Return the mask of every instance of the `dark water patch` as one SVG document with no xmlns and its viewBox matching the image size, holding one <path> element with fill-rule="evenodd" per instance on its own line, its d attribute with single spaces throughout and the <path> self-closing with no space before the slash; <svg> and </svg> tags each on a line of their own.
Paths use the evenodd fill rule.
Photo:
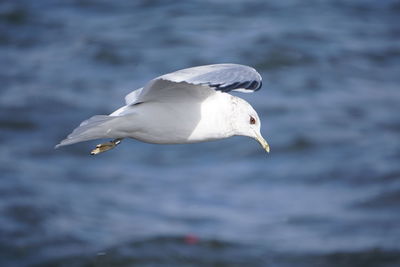
<svg viewBox="0 0 400 267">
<path fill-rule="evenodd" d="M 170 0 L 163 1 L 165 0 L 150 0 L 152 1 L 140 0 L 142 1 L 137 1 L 137 3 L 138 7 L 146 9 L 154 8 L 158 7 L 158 8 L 167 6 L 172 5 L 177 2 L 175 2 Z"/>
<path fill-rule="evenodd" d="M 354 1 L 341 2 L 342 7 L 349 8 L 347 9 L 356 11 L 365 12 L 371 12 L 369 13 L 384 15 L 388 13 L 386 12 L 396 12 L 399 5 L 399 3 L 397 0 L 383 1 L 358 1 L 352 0 Z"/>
<path fill-rule="evenodd" d="M 400 47 L 391 47 L 383 49 L 366 51 L 359 55 L 359 57 L 369 59 L 372 63 L 379 64 L 383 64 L 396 62 L 396 63 L 400 62 Z"/>
<path fill-rule="evenodd" d="M 354 119 L 358 120 L 359 119 L 364 119 L 366 115 L 366 113 L 365 108 L 356 106 L 350 106 L 345 108 L 346 113 Z"/>
<path fill-rule="evenodd" d="M 3 32 L 3 33 L 0 34 L 0 46 L 5 45 L 7 45 L 11 43 L 11 39 L 9 35 L 8 34 Z"/>
<path fill-rule="evenodd" d="M 90 10 L 96 9 L 100 9 L 109 10 L 113 7 L 118 6 L 107 1 L 103 1 L 85 0 L 76 0 L 72 2 L 74 2 L 74 6 L 78 7 L 79 8 L 90 8 Z"/>
<path fill-rule="evenodd" d="M 379 195 L 366 200 L 359 202 L 353 206 L 359 208 L 372 209 L 387 210 L 392 211 L 390 210 L 399 212 L 400 210 L 400 189 L 397 190 L 380 193 Z"/>
<path fill-rule="evenodd" d="M 379 127 L 381 127 L 386 130 L 395 133 L 400 133 L 400 121 L 390 121 L 392 122 L 387 122 L 379 123 Z"/>
<path fill-rule="evenodd" d="M 218 222 L 214 219 L 211 219 L 206 217 L 196 216 L 177 216 L 171 217 L 171 216 L 167 218 L 168 220 L 173 221 L 179 223 L 184 223 L 197 226 L 199 227 L 203 227 L 217 223 Z"/>
<path fill-rule="evenodd" d="M 45 233 L 41 232 L 39 233 L 36 228 L 35 234 L 39 235 L 36 240 L 32 240 L 22 243 L 15 243 L 10 241 L 14 239 L 8 241 L 4 240 L 0 240 L 0 263 L 3 266 L 46 266 L 41 264 L 46 260 L 54 259 L 54 255 L 58 255 L 62 257 L 66 255 L 77 254 L 80 252 L 85 250 L 85 243 L 79 239 L 68 236 L 61 236 L 57 238 L 48 238 Z M 43 248 L 47 246 L 52 248 L 44 252 Z"/>
<path fill-rule="evenodd" d="M 397 266 L 400 262 L 400 252 L 395 250 L 391 251 L 383 250 L 378 248 L 374 249 L 351 252 L 339 252 L 324 254 L 308 254 L 303 255 L 299 254 L 283 254 L 276 257 L 273 262 L 279 266 L 314 266 L 337 267 L 337 266 L 346 267 L 362 266 L 369 267 L 381 267 L 379 266 L 392 267 Z"/>
<path fill-rule="evenodd" d="M 262 59 L 257 61 L 254 65 L 256 69 L 261 70 L 276 70 L 287 67 L 294 67 L 307 65 L 311 64 L 315 62 L 315 58 L 310 54 L 304 51 L 299 50 L 292 47 L 286 47 L 282 45 L 282 46 L 269 49 L 266 53 L 260 57 Z"/>
<path fill-rule="evenodd" d="M 6 34 L 2 36 L 5 37 L 4 41 L 4 45 L 11 46 L 15 47 L 13 48 L 25 49 L 30 48 L 40 43 L 40 41 L 37 37 L 33 36 L 29 36 L 28 34 L 22 34 L 19 36 L 14 35 L 13 37 L 9 37 L 11 36 Z M 23 77 L 25 76 L 20 75 Z"/>
<path fill-rule="evenodd" d="M 3 73 L 0 74 L 0 81 L 2 81 L 5 86 L 10 85 L 16 80 L 18 81 L 18 85 L 23 86 L 28 85 L 28 84 L 33 82 L 35 78 L 34 77 L 33 73 L 29 72 L 31 71 L 22 70 L 13 73 L 9 73 L 9 69 L 7 68 L 8 69 L 3 69 Z M 4 63 L 10 67 L 16 65 L 11 61 L 7 59 L 5 59 Z M 0 91 L 1 93 L 1 88 Z"/>
<path fill-rule="evenodd" d="M 77 8 L 81 11 L 83 11 L 87 14 L 98 15 L 105 14 L 110 15 L 108 14 L 116 13 L 120 14 L 121 13 L 128 12 L 133 13 L 134 9 L 137 8 L 139 1 L 129 2 L 125 2 L 121 3 L 121 2 L 116 3 L 108 1 L 88 0 L 76 0 L 69 6 L 73 8 Z M 153 2 L 152 0 L 148 2 Z"/>
<path fill-rule="evenodd" d="M 13 205 L 7 206 L 5 210 L 3 215 L 8 217 L 14 221 L 18 223 L 23 223 L 28 225 L 31 227 L 35 227 L 43 223 L 44 221 L 46 216 L 43 214 L 42 210 L 38 209 L 38 208 L 28 204 L 15 204 Z"/>
<path fill-rule="evenodd" d="M 81 55 L 85 57 L 89 55 L 96 62 L 108 65 L 116 66 L 123 65 L 130 66 L 128 65 L 136 62 L 140 62 L 142 55 L 133 51 L 130 44 L 122 43 L 116 43 L 112 40 L 107 38 L 96 36 L 89 36 L 84 38 L 85 48 L 85 52 Z"/>
<path fill-rule="evenodd" d="M 364 48 L 364 50 L 360 49 L 346 49 L 336 54 L 332 54 L 327 56 L 327 60 L 334 66 L 340 66 L 345 69 L 351 70 L 350 74 L 363 77 L 366 81 L 367 80 L 371 79 L 371 71 L 379 67 L 388 67 L 395 68 L 400 62 L 400 49 L 395 46 L 386 47 L 377 49 Z"/>
<path fill-rule="evenodd" d="M 285 115 L 291 112 L 291 109 L 288 107 L 282 105 L 276 104 L 271 104 L 267 107 L 266 107 L 258 109 L 258 114 L 263 114 L 261 115 L 267 116 L 267 115 L 272 117 L 277 116 Z"/>
<path fill-rule="evenodd" d="M 73 113 L 78 112 L 74 103 L 53 99 L 49 97 L 42 97 L 38 98 L 31 98 L 28 103 L 8 103 L 0 107 L 0 117 L 4 120 L 12 116 L 12 117 L 20 119 L 27 116 L 31 116 L 37 114 L 45 115 L 47 116 L 63 114 L 64 111 L 70 111 L 67 113 Z"/>
<path fill-rule="evenodd" d="M 299 216 L 294 216 L 290 217 L 287 219 L 287 223 L 290 224 L 301 226 L 314 226 L 325 225 L 333 222 L 332 221 L 330 218 L 312 215 L 303 215 Z"/>
<path fill-rule="evenodd" d="M 302 151 L 307 150 L 315 146 L 316 144 L 307 137 L 303 136 L 298 136 L 284 147 L 283 146 L 280 150 L 280 152 L 298 152 Z"/>
<path fill-rule="evenodd" d="M 398 237 L 396 238 L 400 233 L 397 221 L 387 217 L 388 213 L 386 212 L 376 213 L 374 218 L 366 218 L 350 219 L 339 218 L 337 227 L 324 229 L 325 234 L 320 237 L 326 239 L 332 238 L 345 237 L 351 235 L 358 238 L 374 238 L 380 239 L 384 236 L 386 236 L 385 240 L 386 242 L 386 248 L 397 248 Z M 352 207 L 347 207 L 349 211 L 354 210 L 354 206 Z M 367 247 L 376 246 L 373 242 Z M 352 242 L 352 240 L 348 238 L 348 242 Z M 348 244 L 344 244 L 348 247 Z M 372 210 L 367 210 L 370 212 Z"/>
<path fill-rule="evenodd" d="M 305 42 L 318 43 L 327 42 L 326 36 L 323 35 L 315 32 L 307 31 L 302 32 L 298 31 L 299 32 L 292 32 L 284 33 L 282 37 L 283 39 L 287 39 L 288 41 Z"/>
<path fill-rule="evenodd" d="M 320 80 L 316 78 L 311 78 L 313 77 L 306 79 L 303 86 L 302 87 L 307 89 L 307 91 L 316 91 L 322 89 L 322 84 L 321 80 Z"/>
<path fill-rule="evenodd" d="M 398 171 L 392 171 L 385 174 L 380 177 L 381 182 L 385 183 L 386 182 L 390 183 L 391 182 L 395 182 L 400 181 L 400 170 L 396 170 Z"/>
<path fill-rule="evenodd" d="M 330 263 L 333 266 L 366 266 L 364 267 L 373 266 L 395 266 L 400 264 L 400 255 L 399 251 L 387 251 L 380 249 L 372 249 L 367 251 L 355 252 L 339 252 L 328 255 L 325 258 L 328 267 Z"/>
<path fill-rule="evenodd" d="M 238 255 L 238 252 L 247 249 L 245 247 L 218 240 L 202 240 L 192 236 L 183 236 L 181 237 L 159 237 L 142 241 L 135 242 L 100 251 L 91 255 L 85 255 L 69 257 L 43 263 L 39 266 L 130 266 L 139 264 L 144 265 L 159 266 L 164 264 L 175 266 L 185 266 L 189 265 L 204 266 L 234 266 L 242 264 L 250 264 L 257 267 L 257 261 Z"/>
<path fill-rule="evenodd" d="M 28 10 L 22 7 L 14 7 L 4 10 L 5 9 L 0 9 L 0 21 L 1 21 L 8 24 L 16 25 L 20 25 L 24 24 L 28 22 L 29 15 Z"/>
<path fill-rule="evenodd" d="M 242 246 L 227 246 L 221 243 L 215 242 L 187 244 L 182 238 L 163 240 L 159 238 L 140 244 L 132 244 L 108 250 L 103 250 L 91 255 L 78 255 L 40 263 L 38 266 L 131 266 L 139 265 L 144 266 L 257 266 L 321 266 L 332 267 L 341 266 L 345 267 L 364 266 L 368 267 L 387 266 L 397 266 L 400 262 L 400 252 L 395 250 L 385 250 L 378 248 L 356 251 L 340 251 L 326 254 L 285 252 L 278 252 Z"/>
<path fill-rule="evenodd" d="M 343 158 L 343 160 L 337 159 L 331 159 L 331 168 L 324 168 L 324 172 L 321 174 L 311 176 L 307 178 L 307 182 L 314 183 L 335 183 L 344 184 L 348 186 L 360 187 L 363 186 L 367 187 L 375 185 L 390 185 L 395 183 L 400 180 L 400 176 L 398 170 L 386 171 L 379 171 L 367 164 L 365 165 L 355 166 L 354 160 Z M 316 160 L 316 164 L 318 163 Z"/>
<path fill-rule="evenodd" d="M 0 187 L 0 199 L 6 199 L 8 200 L 15 197 L 18 198 L 21 196 L 30 197 L 34 197 L 34 191 L 24 186 L 19 185 L 9 186 L 4 186 Z M 3 175 L 2 174 L 3 180 L 5 176 L 4 174 L 3 167 L 0 171 L 1 171 Z M 10 176 L 8 177 L 13 177 L 11 176 Z"/>
<path fill-rule="evenodd" d="M 94 59 L 99 62 L 108 64 L 113 65 L 120 65 L 122 64 L 124 60 L 115 50 L 108 48 L 101 48 L 97 50 L 94 55 Z"/>
<path fill-rule="evenodd" d="M 400 13 L 400 2 L 398 1 L 393 1 L 390 5 L 389 7 L 391 11 L 393 11 L 397 13 Z"/>
<path fill-rule="evenodd" d="M 161 40 L 160 43 L 167 48 L 169 47 L 172 48 L 178 46 L 182 46 L 197 45 L 197 44 L 189 39 L 185 39 L 185 38 L 173 33 L 171 33 Z M 197 65 L 192 65 L 195 66 Z"/>
<path fill-rule="evenodd" d="M 29 121 L 11 120 L 1 120 L 0 118 L 0 129 L 6 130 L 21 131 L 28 131 L 35 130 L 37 127 L 37 123 L 36 125 L 33 121 Z"/>
<path fill-rule="evenodd" d="M 13 48 L 24 49 L 32 48 L 36 45 L 43 43 L 46 35 L 50 33 L 53 23 L 46 22 L 45 16 L 41 16 L 38 12 L 30 8 L 30 3 L 8 3 L 12 5 L 0 6 L 0 21 L 3 27 L 0 27 L 1 33 L 1 40 L 0 44 L 9 46 Z"/>
<path fill-rule="evenodd" d="M 3 266 L 20 266 L 23 261 L 22 259 L 27 259 L 25 258 L 29 257 L 30 251 L 24 246 L 13 246 L 8 243 L 4 242 L 0 242 L 0 264 Z M 2 234 L 1 231 L 0 234 Z"/>
</svg>

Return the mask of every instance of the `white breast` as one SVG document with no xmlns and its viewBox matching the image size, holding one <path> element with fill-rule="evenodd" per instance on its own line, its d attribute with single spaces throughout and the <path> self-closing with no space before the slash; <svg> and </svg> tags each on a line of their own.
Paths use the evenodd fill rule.
<svg viewBox="0 0 400 267">
<path fill-rule="evenodd" d="M 233 109 L 232 102 L 233 96 L 225 93 L 218 93 L 208 98 L 201 105 L 200 112 L 201 110 L 201 119 L 198 124 L 189 137 L 188 141 L 195 142 L 204 141 L 204 137 L 207 140 L 212 140 L 230 137 L 233 135 L 232 117 Z"/>
<path fill-rule="evenodd" d="M 133 106 L 131 115 L 129 115 L 131 122 L 131 127 L 125 130 L 126 136 L 137 139 L 144 142 L 162 144 L 191 143 L 219 139 L 232 136 L 232 125 L 230 117 L 232 110 L 231 100 L 232 96 L 228 94 L 218 92 L 205 99 L 201 102 L 177 102 L 173 101 L 169 102 L 153 102 L 145 103 Z"/>
</svg>

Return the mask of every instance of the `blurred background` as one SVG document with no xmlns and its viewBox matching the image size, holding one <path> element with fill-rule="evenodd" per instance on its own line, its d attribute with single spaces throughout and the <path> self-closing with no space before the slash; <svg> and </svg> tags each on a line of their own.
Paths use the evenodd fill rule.
<svg viewBox="0 0 400 267">
<path fill-rule="evenodd" d="M 275 0 L 143 1 L 107 0 L 2 0 L 0 7 L 0 266 L 7 266 L 320 266 L 400 266 L 400 257 L 400 1 L 348 0 Z M 262 120 L 262 131 L 272 148 L 268 156 L 253 139 L 242 137 L 207 143 L 186 145 L 151 145 L 128 139 L 115 150 L 93 157 L 88 154 L 98 140 L 53 150 L 54 146 L 84 119 L 96 114 L 108 114 L 124 104 L 123 97 L 156 76 L 183 68 L 212 63 L 239 63 L 255 67 L 264 78 L 263 89 L 254 94 L 239 94 L 254 106 Z"/>
</svg>

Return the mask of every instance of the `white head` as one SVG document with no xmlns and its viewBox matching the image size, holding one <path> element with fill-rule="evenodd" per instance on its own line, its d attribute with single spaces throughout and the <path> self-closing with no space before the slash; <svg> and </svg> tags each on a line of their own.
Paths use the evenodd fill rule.
<svg viewBox="0 0 400 267">
<path fill-rule="evenodd" d="M 259 142 L 263 148 L 269 153 L 270 149 L 269 145 L 265 139 L 262 136 L 260 132 L 261 124 L 259 117 L 257 113 L 250 104 L 241 98 L 235 97 L 234 102 L 234 111 L 236 115 L 234 123 L 235 127 L 235 135 L 247 136 L 253 138 Z"/>
</svg>

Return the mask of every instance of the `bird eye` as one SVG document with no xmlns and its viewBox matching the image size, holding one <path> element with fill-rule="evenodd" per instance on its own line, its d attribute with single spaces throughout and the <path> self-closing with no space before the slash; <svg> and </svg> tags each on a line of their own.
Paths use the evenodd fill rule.
<svg viewBox="0 0 400 267">
<path fill-rule="evenodd" d="M 250 124 L 255 124 L 256 123 L 256 119 L 254 117 L 250 116 Z"/>
</svg>

